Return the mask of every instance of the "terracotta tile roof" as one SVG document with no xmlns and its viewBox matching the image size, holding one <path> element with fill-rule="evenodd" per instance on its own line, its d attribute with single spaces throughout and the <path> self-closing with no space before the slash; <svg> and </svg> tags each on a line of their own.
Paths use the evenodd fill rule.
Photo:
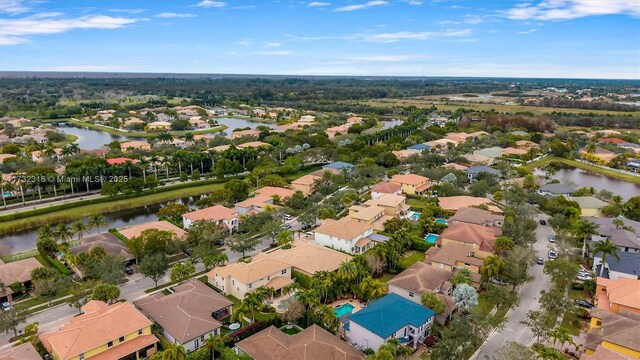
<svg viewBox="0 0 640 360">
<path fill-rule="evenodd" d="M 0 352 L 0 360 L 42 360 L 42 358 L 30 341 L 21 345 L 14 347 L 10 347 Z"/>
<path fill-rule="evenodd" d="M 422 185 L 416 188 L 415 191 L 418 192 L 422 192 L 432 187 L 433 185 L 434 184 L 428 183 L 423 185 Z"/>
<path fill-rule="evenodd" d="M 417 185 L 421 184 L 430 180 L 426 177 L 420 175 L 414 174 L 408 174 L 404 175 L 402 174 L 398 174 L 393 176 L 390 180 L 390 182 L 402 184 Z"/>
<path fill-rule="evenodd" d="M 184 230 L 178 227 L 167 221 L 152 221 L 149 222 L 120 229 L 118 231 L 128 239 L 139 236 L 144 231 L 150 229 L 155 229 L 165 231 L 170 231 L 174 233 L 177 239 L 185 239 L 187 234 Z"/>
<path fill-rule="evenodd" d="M 236 280 L 244 284 L 249 284 L 273 274 L 289 268 L 292 266 L 283 262 L 268 258 L 262 258 L 249 262 L 251 263 L 240 262 L 212 269 L 208 274 L 209 278 L 214 278 L 215 275 L 223 277 L 230 276 Z"/>
<path fill-rule="evenodd" d="M 481 250 L 493 252 L 493 245 L 494 247 L 496 237 L 501 234 L 501 230 L 496 227 L 491 227 L 468 223 L 453 223 L 443 231 L 440 236 L 443 239 L 450 239 L 459 242 L 475 245 Z"/>
<path fill-rule="evenodd" d="M 401 189 L 401 185 L 396 183 L 388 182 L 381 182 L 377 184 L 376 184 L 371 188 L 371 192 L 373 192 L 391 194 L 397 193 Z"/>
<path fill-rule="evenodd" d="M 121 337 L 138 331 L 152 325 L 151 321 L 138 311 L 134 306 L 127 302 L 119 302 L 108 306 L 104 302 L 93 300 L 82 307 L 84 314 L 74 317 L 56 331 L 39 336 L 49 353 L 53 347 L 59 355 L 64 359 L 72 358 Z"/>
<path fill-rule="evenodd" d="M 359 222 L 349 217 L 344 217 L 336 221 L 326 222 L 315 230 L 315 233 L 325 234 L 331 236 L 337 237 L 341 239 L 351 240 L 364 233 L 372 229 L 371 225 Z"/>
<path fill-rule="evenodd" d="M 457 266 L 455 262 L 467 263 L 471 265 L 482 266 L 484 260 L 470 255 L 474 251 L 470 247 L 456 243 L 449 243 L 440 248 L 434 247 L 428 250 L 437 249 L 429 253 L 429 250 L 425 259 L 425 263 L 432 263 L 432 262 L 445 264 L 451 266 Z"/>
<path fill-rule="evenodd" d="M 134 148 L 141 147 L 145 147 L 151 145 L 147 142 L 143 141 L 134 141 L 136 140 L 132 141 L 124 142 L 120 143 L 120 147 L 121 149 Z"/>
<path fill-rule="evenodd" d="M 254 257 L 254 261 L 264 258 L 268 258 L 288 264 L 294 268 L 309 274 L 313 274 L 322 271 L 327 271 L 331 272 L 337 270 L 342 262 L 346 262 L 350 260 L 351 256 L 335 250 L 322 246 L 316 244 L 312 242 L 301 240 L 295 240 L 290 249 L 279 249 L 275 251 L 267 253 L 260 253 Z"/>
<path fill-rule="evenodd" d="M 364 205 L 372 206 L 376 206 L 376 205 L 384 207 L 395 207 L 400 205 L 404 203 L 407 197 L 403 195 L 393 194 L 386 194 L 381 196 L 377 199 L 371 199 L 366 201 Z"/>
<path fill-rule="evenodd" d="M 367 245 L 373 241 L 365 237 L 360 239 L 355 243 L 355 246 L 362 248 L 366 246 Z"/>
<path fill-rule="evenodd" d="M 430 266 L 423 262 L 417 262 L 412 265 L 392 279 L 388 281 L 388 285 L 392 285 L 418 294 L 421 294 L 427 291 L 433 291 L 451 278 L 453 273 L 454 272 Z"/>
<path fill-rule="evenodd" d="M 135 301 L 134 304 L 150 317 L 174 338 L 182 344 L 197 338 L 222 326 L 220 322 L 212 317 L 213 313 L 223 310 L 233 304 L 232 302 L 199 280 L 193 279 L 174 287 L 174 293 L 166 296 L 161 293 Z"/>
<path fill-rule="evenodd" d="M 600 277 L 597 277 L 597 284 L 605 287 L 608 301 L 609 303 L 616 304 L 640 310 L 640 280 L 627 278 L 623 277 L 619 277 L 618 280 L 612 280 Z"/>
<path fill-rule="evenodd" d="M 290 278 L 285 277 L 281 276 L 276 276 L 267 282 L 264 286 L 266 288 L 271 288 L 274 290 L 278 290 L 283 288 L 288 285 L 292 284 L 294 281 Z"/>
<path fill-rule="evenodd" d="M 384 208 L 375 205 L 370 207 L 352 206 L 349 210 L 353 209 L 357 211 L 356 212 L 348 216 L 354 219 L 368 222 L 373 220 L 380 216 L 384 213 Z"/>
<path fill-rule="evenodd" d="M 255 360 L 355 360 L 364 359 L 364 354 L 328 332 L 315 324 L 294 335 L 288 335 L 273 326 L 263 330 L 237 343 L 236 346 L 245 353 Z"/>
<path fill-rule="evenodd" d="M 467 166 L 456 163 L 448 163 L 443 165 L 440 167 L 448 168 L 450 169 L 463 171 L 468 168 Z"/>
<path fill-rule="evenodd" d="M 256 137 L 260 134 L 260 131 L 259 130 L 251 129 L 247 129 L 249 130 L 236 131 L 232 132 L 232 135 L 235 137 L 241 137 L 245 136 Z"/>
<path fill-rule="evenodd" d="M 111 348 L 90 358 L 92 360 L 106 360 L 119 359 L 124 357 L 148 346 L 160 342 L 154 335 L 141 335 L 120 345 Z"/>
<path fill-rule="evenodd" d="M 269 196 L 259 195 L 252 197 L 246 199 L 246 200 L 239 202 L 234 205 L 237 207 L 247 207 L 256 206 L 261 207 L 272 202 L 273 199 Z"/>
<path fill-rule="evenodd" d="M 528 151 L 523 149 L 520 149 L 512 147 L 508 147 L 503 149 L 503 154 L 518 155 L 523 155 L 528 153 Z"/>
<path fill-rule="evenodd" d="M 599 141 L 601 143 L 622 144 L 627 143 L 625 140 L 617 138 L 613 138 L 609 137 L 610 138 L 604 138 Z"/>
<path fill-rule="evenodd" d="M 483 204 L 488 206 L 490 211 L 496 213 L 502 213 L 501 209 L 494 205 L 492 201 L 486 198 L 475 197 L 469 196 L 453 196 L 449 197 L 438 197 L 438 203 L 440 207 L 446 210 L 452 210 L 456 211 L 464 207 L 471 207 L 483 205 Z"/>
<path fill-rule="evenodd" d="M 598 345 L 593 354 L 589 355 L 585 353 L 580 356 L 580 360 L 633 360 L 634 358 L 625 355 L 606 348 L 602 345 Z"/>
<path fill-rule="evenodd" d="M 106 160 L 109 165 L 117 165 L 124 164 L 128 162 L 132 163 L 133 164 L 137 164 L 139 161 L 135 159 L 131 159 L 124 157 L 117 157 L 119 158 L 114 158 L 108 159 Z"/>
<path fill-rule="evenodd" d="M 223 152 L 227 150 L 232 146 L 230 145 L 219 145 L 221 146 L 216 146 L 209 149 L 210 151 Z"/>
<path fill-rule="evenodd" d="M 489 211 L 477 208 L 471 207 L 465 207 L 459 209 L 452 217 L 448 219 L 449 223 L 461 222 L 474 224 L 481 225 L 490 224 L 496 222 L 500 222 L 504 221 L 504 216 L 494 214 Z"/>
<path fill-rule="evenodd" d="M 31 272 L 35 269 L 44 266 L 35 258 L 28 258 L 4 264 L 0 264 L 0 281 L 7 286 L 16 282 L 24 283 L 25 282 L 31 280 Z"/>
<path fill-rule="evenodd" d="M 111 233 L 102 233 L 83 238 L 82 243 L 69 249 L 69 252 L 74 255 L 82 252 L 89 253 L 94 247 L 102 247 L 107 255 L 112 255 L 121 257 L 124 260 L 129 260 L 135 258 L 129 251 L 126 245 L 121 240 Z"/>
<path fill-rule="evenodd" d="M 414 151 L 405 149 L 403 150 L 396 150 L 392 151 L 392 153 L 397 159 L 402 160 L 403 160 L 410 157 L 414 155 L 418 155 L 418 153 Z"/>
<path fill-rule="evenodd" d="M 269 186 L 264 187 L 260 188 L 255 191 L 256 195 L 265 196 L 272 198 L 276 195 L 283 201 L 295 194 L 295 190 L 290 189 L 286 188 Z"/>
<path fill-rule="evenodd" d="M 314 175 L 308 174 L 292 181 L 292 184 L 301 185 L 313 185 L 320 177 Z"/>
<path fill-rule="evenodd" d="M 1 165 L 4 161 L 5 160 L 9 158 L 14 158 L 17 156 L 13 154 L 0 154 L 0 163 Z"/>
<path fill-rule="evenodd" d="M 272 146 L 270 144 L 259 141 L 252 141 L 237 145 L 238 149 L 253 148 L 268 147 Z"/>
<path fill-rule="evenodd" d="M 234 209 L 229 208 L 219 205 L 215 205 L 210 207 L 209 207 L 184 214 L 183 217 L 193 221 L 204 220 L 210 220 L 214 221 L 225 220 L 230 220 L 238 217 L 238 212 Z"/>
</svg>

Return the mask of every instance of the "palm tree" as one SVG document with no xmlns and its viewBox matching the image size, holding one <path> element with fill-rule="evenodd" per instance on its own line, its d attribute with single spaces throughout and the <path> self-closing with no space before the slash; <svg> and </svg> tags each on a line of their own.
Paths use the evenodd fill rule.
<svg viewBox="0 0 640 360">
<path fill-rule="evenodd" d="M 316 311 L 314 315 L 317 321 L 324 325 L 325 328 L 334 333 L 339 329 L 340 321 L 336 315 L 332 307 L 325 305 L 321 305 Z"/>
<path fill-rule="evenodd" d="M 107 222 L 103 215 L 99 213 L 100 214 L 95 214 L 90 217 L 88 223 L 89 229 L 96 228 L 97 228 L 98 234 L 100 234 L 100 226 L 104 226 L 108 223 Z"/>
<path fill-rule="evenodd" d="M 467 284 L 471 284 L 471 273 L 469 269 L 465 267 L 464 267 L 459 270 L 456 271 L 453 275 L 451 281 L 454 285 Z"/>
<path fill-rule="evenodd" d="M 619 261 L 620 259 L 617 253 L 618 249 L 616 245 L 612 243 L 611 239 L 608 238 L 604 241 L 599 241 L 594 245 L 593 252 L 594 256 L 599 253 L 603 254 L 602 255 L 602 262 L 599 275 L 601 278 L 602 276 L 605 265 L 607 255 L 612 255 Z"/>
<path fill-rule="evenodd" d="M 581 239 L 583 243 L 582 252 L 582 258 L 584 259 L 587 249 L 587 239 L 590 235 L 595 234 L 597 230 L 597 226 L 593 223 L 587 220 L 581 220 L 574 222 L 570 230 L 573 235 Z"/>
<path fill-rule="evenodd" d="M 496 255 L 486 257 L 480 270 L 483 277 L 487 280 L 497 277 L 504 271 L 505 266 L 505 262 Z"/>
<path fill-rule="evenodd" d="M 38 232 L 38 237 L 39 239 L 46 238 L 53 238 L 55 234 L 50 225 L 45 225 L 41 227 Z"/>
<path fill-rule="evenodd" d="M 248 309 L 251 314 L 251 323 L 255 322 L 255 312 L 263 306 L 263 302 L 264 298 L 263 297 L 265 294 L 262 292 L 255 291 L 253 292 L 247 293 L 241 303 Z"/>
<path fill-rule="evenodd" d="M 204 343 L 204 347 L 211 355 L 211 359 L 214 360 L 215 358 L 215 354 L 214 356 L 215 351 L 219 351 L 224 345 L 224 341 L 222 337 L 221 336 L 217 336 L 213 334 L 209 334 L 209 336 L 205 339 Z"/>
<path fill-rule="evenodd" d="M 618 217 L 613 220 L 612 223 L 616 228 L 617 229 L 619 229 L 625 226 L 624 221 L 620 218 Z"/>
<path fill-rule="evenodd" d="M 162 360 L 187 360 L 187 354 L 186 350 L 182 345 L 175 343 L 171 343 L 162 353 Z"/>
<path fill-rule="evenodd" d="M 65 223 L 61 223 L 56 226 L 55 230 L 56 237 L 57 239 L 63 241 L 61 242 L 66 242 L 72 237 L 73 233 L 72 229 Z"/>
<path fill-rule="evenodd" d="M 314 289 L 314 291 L 318 294 L 320 298 L 320 302 L 322 303 L 327 300 L 330 291 L 333 285 L 332 274 L 326 271 L 322 271 L 315 273 L 311 279 L 310 283 L 310 287 Z"/>
<path fill-rule="evenodd" d="M 244 323 L 246 318 L 248 318 L 251 314 L 251 310 L 247 308 L 247 307 L 243 300 L 239 305 L 233 307 L 233 313 L 231 317 L 231 320 L 239 323 L 242 324 Z"/>
<path fill-rule="evenodd" d="M 358 264 L 353 261 L 343 261 L 340 265 L 338 269 L 337 274 L 338 278 L 348 283 L 354 282 L 358 275 Z"/>
<path fill-rule="evenodd" d="M 379 280 L 374 279 L 369 276 L 369 277 L 364 278 L 360 284 L 360 290 L 364 298 L 367 300 L 375 299 L 384 296 L 387 292 L 387 287 L 385 283 Z"/>
<path fill-rule="evenodd" d="M 83 239 L 83 233 L 87 231 L 88 227 L 82 219 L 78 219 L 78 220 L 74 222 L 71 226 L 71 230 L 72 230 L 74 235 L 78 235 L 78 238 L 81 242 Z"/>
<path fill-rule="evenodd" d="M 298 291 L 297 295 L 297 299 L 305 306 L 305 310 L 307 311 L 320 305 L 319 296 L 314 290 L 306 290 L 302 290 Z"/>
</svg>

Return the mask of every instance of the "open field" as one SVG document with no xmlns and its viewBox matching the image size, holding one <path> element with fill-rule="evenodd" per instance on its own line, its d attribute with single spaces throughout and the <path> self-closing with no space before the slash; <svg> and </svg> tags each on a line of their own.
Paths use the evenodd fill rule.
<svg viewBox="0 0 640 360">
<path fill-rule="evenodd" d="M 133 137 L 154 137 L 159 133 L 151 132 L 151 133 L 144 131 L 132 131 L 130 132 L 117 130 L 110 127 L 101 126 L 96 124 L 76 120 L 72 119 L 56 119 L 54 120 L 49 120 L 52 122 L 63 122 L 61 121 L 69 122 L 75 125 L 80 126 L 86 127 L 92 129 L 101 131 L 106 132 L 113 135 L 128 136 Z M 170 131 L 171 135 L 176 136 L 184 136 L 188 131 L 195 135 L 198 134 L 212 133 L 216 133 L 224 131 L 227 127 L 226 125 L 220 125 L 212 128 L 203 130 L 181 131 Z"/>
<path fill-rule="evenodd" d="M 609 177 L 640 184 L 640 177 L 630 175 L 617 172 L 613 170 L 605 169 L 580 162 L 574 160 L 551 156 L 548 156 L 544 158 L 530 163 L 523 167 L 531 171 L 536 168 L 543 166 L 547 164 L 557 162 L 562 163 L 568 165 L 572 167 L 578 168 L 592 172 L 601 174 Z"/>
<path fill-rule="evenodd" d="M 593 113 L 607 115 L 631 115 L 640 117 L 640 111 L 632 112 L 624 112 L 601 110 L 573 109 L 567 108 L 537 107 L 533 106 L 511 105 L 489 104 L 483 104 L 463 102 L 453 104 L 451 103 L 443 104 L 439 101 L 431 100 L 409 99 L 375 99 L 377 100 L 355 101 L 348 102 L 378 107 L 407 107 L 414 106 L 418 108 L 428 108 L 434 105 L 440 110 L 445 110 L 454 111 L 460 108 L 464 108 L 479 111 L 487 111 L 494 110 L 500 112 L 530 112 L 534 114 L 541 115 L 548 114 L 554 112 L 561 112 L 579 114 L 586 114 Z"/>
</svg>

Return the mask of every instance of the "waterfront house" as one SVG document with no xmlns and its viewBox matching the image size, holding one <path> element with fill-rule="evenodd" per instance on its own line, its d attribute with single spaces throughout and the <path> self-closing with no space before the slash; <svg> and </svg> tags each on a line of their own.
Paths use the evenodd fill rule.
<svg viewBox="0 0 640 360">
<path fill-rule="evenodd" d="M 215 205 L 210 207 L 205 208 L 186 213 L 182 215 L 184 229 L 188 229 L 195 221 L 211 221 L 220 226 L 225 227 L 228 231 L 232 233 L 236 231 L 239 223 L 239 214 L 236 209 L 232 209 L 219 205 Z"/>
<path fill-rule="evenodd" d="M 32 257 L 11 262 L 5 263 L 0 259 L 0 281 L 5 286 L 0 292 L 0 302 L 13 302 L 13 291 L 10 286 L 12 284 L 19 283 L 26 287 L 31 287 L 31 272 L 35 269 L 43 266 L 37 259 Z"/>
</svg>

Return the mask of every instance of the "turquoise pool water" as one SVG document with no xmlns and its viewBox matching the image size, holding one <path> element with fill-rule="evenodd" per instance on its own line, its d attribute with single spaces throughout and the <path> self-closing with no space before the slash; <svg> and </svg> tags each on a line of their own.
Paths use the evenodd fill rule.
<svg viewBox="0 0 640 360">
<path fill-rule="evenodd" d="M 423 239 L 429 243 L 434 244 L 438 238 L 440 236 L 436 234 L 427 234 Z"/>
<path fill-rule="evenodd" d="M 436 223 L 441 224 L 448 225 L 447 219 L 441 218 L 436 218 L 435 221 Z"/>
<path fill-rule="evenodd" d="M 8 197 L 12 196 L 12 193 L 10 192 L 4 192 L 3 195 L 4 197 Z"/>
<path fill-rule="evenodd" d="M 415 221 L 419 220 L 420 216 L 420 212 L 416 212 L 412 214 L 411 213 L 410 219 Z"/>
<path fill-rule="evenodd" d="M 346 303 L 336 308 L 334 308 L 334 311 L 337 317 L 339 318 L 346 314 L 351 314 L 353 311 L 355 307 L 352 305 L 348 303 Z"/>
</svg>

